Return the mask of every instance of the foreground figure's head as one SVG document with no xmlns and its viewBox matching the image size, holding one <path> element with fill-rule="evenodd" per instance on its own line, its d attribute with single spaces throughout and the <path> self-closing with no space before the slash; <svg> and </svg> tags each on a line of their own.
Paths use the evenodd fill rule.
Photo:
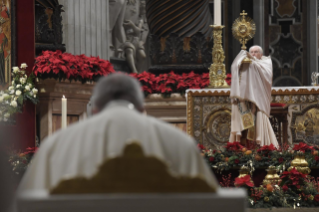
<svg viewBox="0 0 319 212">
<path fill-rule="evenodd" d="M 263 51 L 261 47 L 256 45 L 254 46 L 252 46 L 249 50 L 249 52 L 250 54 L 258 59 L 261 59 L 263 55 Z"/>
<path fill-rule="evenodd" d="M 138 111 L 143 112 L 144 110 L 144 96 L 141 87 L 140 83 L 134 78 L 124 74 L 120 73 L 115 73 L 101 78 L 96 85 L 93 91 L 92 100 L 93 108 L 92 112 L 95 114 L 102 110 L 110 101 L 117 100 L 125 100 L 131 102 Z"/>
</svg>

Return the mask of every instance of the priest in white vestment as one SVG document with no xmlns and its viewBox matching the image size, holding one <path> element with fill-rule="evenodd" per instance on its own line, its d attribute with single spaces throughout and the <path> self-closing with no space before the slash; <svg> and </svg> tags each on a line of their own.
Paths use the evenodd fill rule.
<svg viewBox="0 0 319 212">
<path fill-rule="evenodd" d="M 194 140 L 179 130 L 168 124 L 146 115 L 142 113 L 144 109 L 144 97 L 139 83 L 136 79 L 120 73 L 116 73 L 101 79 L 95 87 L 92 98 L 93 108 L 93 116 L 86 120 L 72 125 L 65 129 L 57 132 L 43 141 L 31 164 L 21 182 L 18 192 L 22 192 L 28 190 L 49 190 L 56 186 L 62 179 L 83 176 L 89 178 L 93 176 L 98 170 L 98 166 L 108 159 L 121 156 L 124 148 L 127 144 L 138 141 L 142 148 L 146 156 L 153 156 L 163 161 L 168 165 L 169 171 L 172 175 L 177 176 L 199 177 L 206 181 L 211 187 L 219 187 L 217 182 L 210 169 L 200 154 Z"/>
<path fill-rule="evenodd" d="M 242 50 L 237 56 L 233 62 L 231 69 L 232 78 L 231 83 L 231 90 L 230 97 L 232 101 L 231 133 L 229 142 L 240 141 L 244 130 L 248 130 L 247 137 L 249 139 L 257 142 L 261 146 L 273 144 L 277 148 L 279 148 L 278 142 L 275 135 L 269 120 L 270 112 L 272 80 L 273 75 L 272 70 L 272 62 L 270 57 L 263 56 L 262 48 L 258 46 L 251 47 L 249 52 Z M 251 59 L 251 64 L 241 62 L 247 57 Z"/>
</svg>

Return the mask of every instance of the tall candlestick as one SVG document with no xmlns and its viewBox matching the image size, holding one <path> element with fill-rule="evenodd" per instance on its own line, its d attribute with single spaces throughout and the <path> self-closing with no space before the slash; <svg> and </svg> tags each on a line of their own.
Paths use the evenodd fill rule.
<svg viewBox="0 0 319 212">
<path fill-rule="evenodd" d="M 221 0 L 214 0 L 214 25 L 221 26 Z"/>
<path fill-rule="evenodd" d="M 64 129 L 67 127 L 67 100 L 63 94 L 62 103 L 62 115 L 61 124 L 61 128 Z"/>
</svg>

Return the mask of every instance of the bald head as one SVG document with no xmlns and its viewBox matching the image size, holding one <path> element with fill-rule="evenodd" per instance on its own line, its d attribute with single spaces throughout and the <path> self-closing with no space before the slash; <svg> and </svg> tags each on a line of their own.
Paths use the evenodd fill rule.
<svg viewBox="0 0 319 212">
<path fill-rule="evenodd" d="M 94 88 L 92 98 L 93 110 L 94 114 L 100 111 L 110 102 L 114 100 L 125 100 L 131 102 L 135 107 L 138 111 L 142 112 L 144 109 L 144 96 L 141 87 L 140 83 L 134 78 L 129 76 L 122 73 L 114 73 L 100 79 Z"/>
<path fill-rule="evenodd" d="M 263 55 L 263 51 L 261 47 L 257 45 L 253 45 L 255 46 L 252 46 L 249 50 L 250 55 L 256 57 L 257 59 L 261 59 Z"/>
</svg>

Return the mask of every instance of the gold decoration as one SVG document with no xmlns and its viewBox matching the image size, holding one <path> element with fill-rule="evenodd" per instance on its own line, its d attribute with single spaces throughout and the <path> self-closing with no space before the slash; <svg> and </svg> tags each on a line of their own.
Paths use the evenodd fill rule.
<svg viewBox="0 0 319 212">
<path fill-rule="evenodd" d="M 239 174 L 238 178 L 241 178 L 247 175 L 251 175 L 248 173 L 250 173 L 249 168 L 246 166 L 242 166 L 239 171 L 240 174 Z"/>
<path fill-rule="evenodd" d="M 49 192 L 52 194 L 73 194 L 96 193 L 180 193 L 203 192 L 216 192 L 216 188 L 210 187 L 207 182 L 199 177 L 173 176 L 169 173 L 167 165 L 162 161 L 152 156 L 145 156 L 141 146 L 137 143 L 131 143 L 126 146 L 124 150 L 123 155 L 115 158 L 106 160 L 99 168 L 97 173 L 92 178 L 88 179 L 84 177 L 76 177 L 72 179 L 63 180 L 54 188 Z"/>
<path fill-rule="evenodd" d="M 288 169 L 288 171 L 290 171 L 295 167 L 296 170 L 301 173 L 306 174 L 310 174 L 311 171 L 309 167 L 308 168 L 308 163 L 305 159 L 304 153 L 302 151 L 298 151 L 294 158 L 294 160 L 292 160 L 291 165 Z"/>
<path fill-rule="evenodd" d="M 222 45 L 222 29 L 225 27 L 223 26 L 210 25 L 213 29 L 213 34 L 214 44 L 212 54 L 213 65 L 212 63 L 209 69 L 210 85 L 209 87 L 214 88 L 225 88 L 229 87 L 226 81 L 225 82 L 226 77 L 226 73 L 224 61 L 225 57 L 224 52 Z"/>
<path fill-rule="evenodd" d="M 234 38 L 238 40 L 242 45 L 242 50 L 247 50 L 246 43 L 255 36 L 256 26 L 253 20 L 249 17 L 244 17 L 247 16 L 247 12 L 246 14 L 244 9 L 242 13 L 240 13 L 241 17 L 237 18 L 234 22 L 232 27 L 232 31 Z M 251 60 L 247 57 L 241 62 L 244 63 L 251 63 Z"/>
<path fill-rule="evenodd" d="M 266 169 L 267 173 L 267 176 L 266 174 L 264 181 L 263 179 L 263 183 L 264 185 L 271 184 L 275 184 L 279 183 L 280 179 L 279 174 L 278 176 L 277 171 L 275 167 L 276 166 L 270 166 L 268 167 L 270 168 Z"/>
</svg>

